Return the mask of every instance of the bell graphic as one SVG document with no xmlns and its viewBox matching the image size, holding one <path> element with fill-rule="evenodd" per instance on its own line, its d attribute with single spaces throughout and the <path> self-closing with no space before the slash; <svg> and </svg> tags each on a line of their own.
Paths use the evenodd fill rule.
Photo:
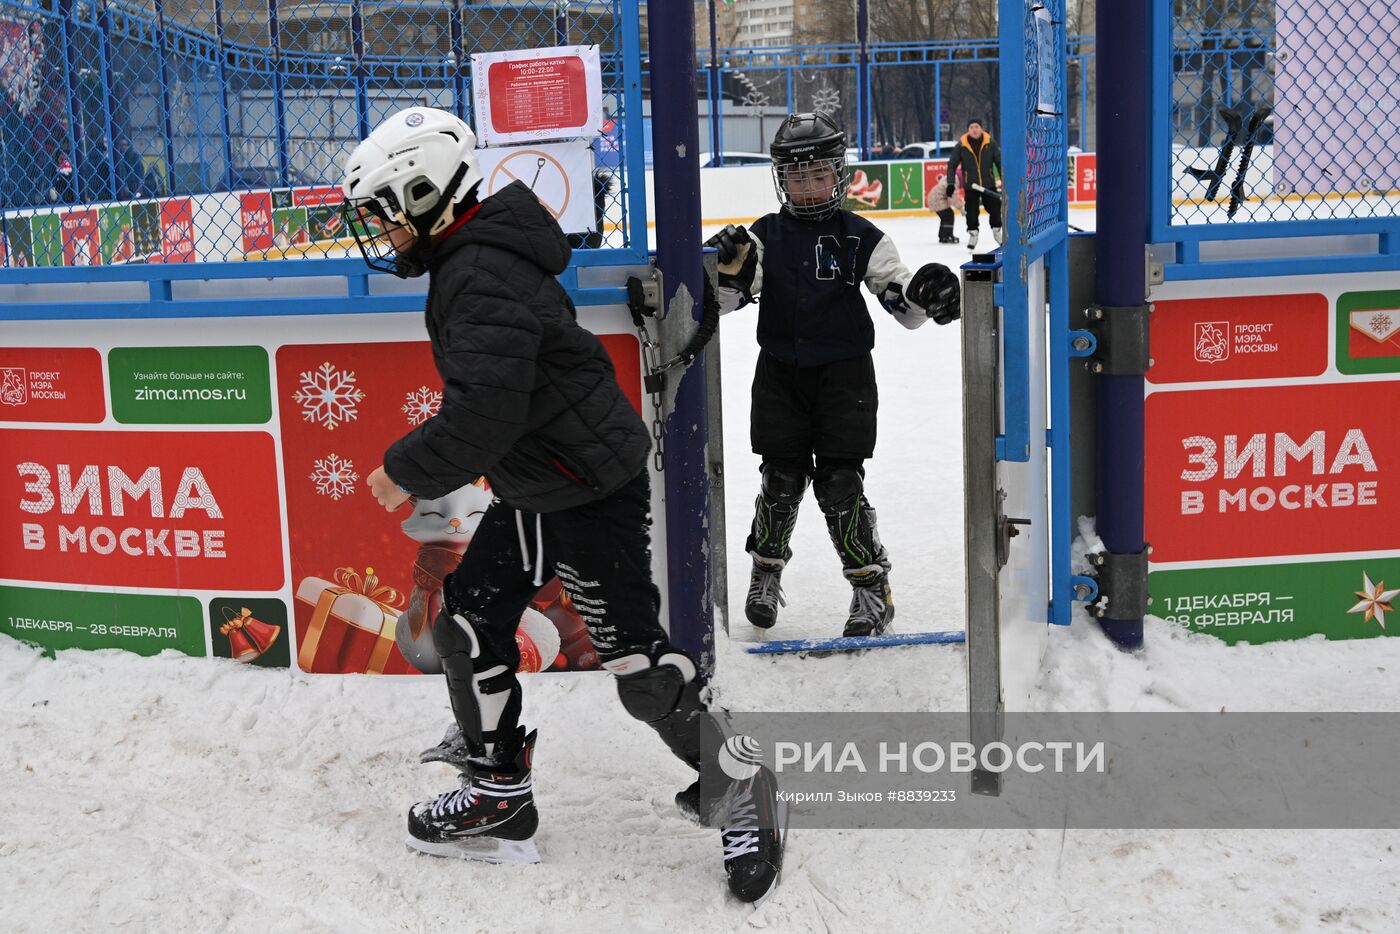
<svg viewBox="0 0 1400 934">
<path fill-rule="evenodd" d="M 229 638 L 232 659 L 242 662 L 252 662 L 265 653 L 276 640 L 280 634 L 282 627 L 257 620 L 248 608 L 242 608 L 236 614 L 231 607 L 224 607 L 222 611 L 227 622 L 220 627 L 220 632 Z"/>
</svg>

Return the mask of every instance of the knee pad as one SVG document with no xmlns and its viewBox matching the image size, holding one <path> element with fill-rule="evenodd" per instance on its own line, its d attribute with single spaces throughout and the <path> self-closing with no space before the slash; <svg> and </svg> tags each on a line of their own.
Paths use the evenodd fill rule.
<svg viewBox="0 0 1400 934">
<path fill-rule="evenodd" d="M 824 513 L 828 515 L 848 508 L 856 502 L 863 492 L 863 474 L 855 467 L 837 467 L 824 469 L 818 472 L 814 484 L 814 491 L 819 505 Z"/>
<path fill-rule="evenodd" d="M 807 488 L 808 477 L 805 471 L 800 472 L 792 467 L 780 464 L 764 463 L 762 470 L 762 492 L 770 499 L 785 505 L 795 505 L 799 504 Z"/>
<path fill-rule="evenodd" d="M 676 711 L 687 686 L 696 680 L 697 669 L 693 661 L 683 653 L 672 649 L 653 660 L 642 654 L 635 654 L 603 663 L 603 667 L 616 675 L 619 697 L 626 711 L 634 718 L 649 723 L 656 723 Z"/>
</svg>

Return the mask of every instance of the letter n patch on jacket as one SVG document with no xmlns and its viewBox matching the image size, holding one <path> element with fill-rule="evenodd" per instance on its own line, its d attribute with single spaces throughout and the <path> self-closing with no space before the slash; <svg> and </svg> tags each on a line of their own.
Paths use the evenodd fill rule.
<svg viewBox="0 0 1400 934">
<path fill-rule="evenodd" d="M 856 284 L 856 269 L 861 241 L 859 236 L 849 235 L 845 237 L 845 247 L 843 251 L 840 237 L 833 235 L 820 235 L 816 244 L 816 275 L 819 280 L 833 280 L 840 279 L 850 285 Z"/>
</svg>

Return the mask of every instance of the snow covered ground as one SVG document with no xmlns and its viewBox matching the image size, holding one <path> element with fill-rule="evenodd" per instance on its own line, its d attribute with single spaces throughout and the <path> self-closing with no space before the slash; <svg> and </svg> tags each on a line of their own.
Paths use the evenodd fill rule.
<svg viewBox="0 0 1400 934">
<path fill-rule="evenodd" d="M 214 660 L 69 652 L 52 661 L 9 639 L 0 644 L 0 931 L 578 931 L 869 930 L 1064 932 L 1136 931 L 1392 931 L 1400 928 L 1399 832 L 1182 831 L 798 831 L 791 837 L 782 888 L 756 913 L 726 897 L 717 835 L 678 818 L 670 796 L 690 779 L 648 731 L 624 714 L 604 676 L 534 676 L 528 681 L 524 715 L 542 734 L 537 763 L 543 865 L 488 866 L 414 856 L 401 845 L 406 805 L 452 785 L 453 772 L 416 765 L 417 750 L 436 741 L 449 716 L 438 680 L 301 676 Z M 1086 621 L 1052 633 L 1037 704 L 1048 710 L 1400 710 L 1400 639 L 1230 647 L 1153 620 L 1141 656 L 1120 655 Z M 913 331 L 878 322 L 882 441 L 867 482 L 894 560 L 900 628 L 962 628 L 959 345 L 956 327 Z M 716 683 L 724 705 L 747 710 L 957 710 L 966 705 L 962 646 L 912 647 L 827 659 L 758 658 L 721 636 Z M 747 395 L 754 357 L 753 315 L 740 312 L 723 323 L 733 619 L 739 620 L 747 570 L 739 547 L 759 478 L 747 442 Z M 775 635 L 812 636 L 839 632 L 848 592 L 814 503 L 808 499 L 795 539 L 787 610 Z M 912 218 L 886 221 L 911 267 L 932 258 L 961 262 L 966 247 L 936 247 L 931 222 Z M 736 622 L 733 639 L 754 637 L 747 625 Z"/>
</svg>

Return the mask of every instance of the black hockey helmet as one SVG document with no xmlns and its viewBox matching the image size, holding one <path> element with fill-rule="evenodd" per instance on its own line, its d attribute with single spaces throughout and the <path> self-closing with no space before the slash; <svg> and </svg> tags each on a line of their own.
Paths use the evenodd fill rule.
<svg viewBox="0 0 1400 934">
<path fill-rule="evenodd" d="M 833 119 L 824 112 L 790 114 L 781 124 L 770 146 L 776 190 L 783 210 L 796 217 L 809 220 L 820 220 L 830 216 L 840 209 L 849 186 L 846 158 L 846 136 Z M 824 183 L 819 191 L 813 191 L 812 182 L 830 180 L 829 191 Z"/>
</svg>

